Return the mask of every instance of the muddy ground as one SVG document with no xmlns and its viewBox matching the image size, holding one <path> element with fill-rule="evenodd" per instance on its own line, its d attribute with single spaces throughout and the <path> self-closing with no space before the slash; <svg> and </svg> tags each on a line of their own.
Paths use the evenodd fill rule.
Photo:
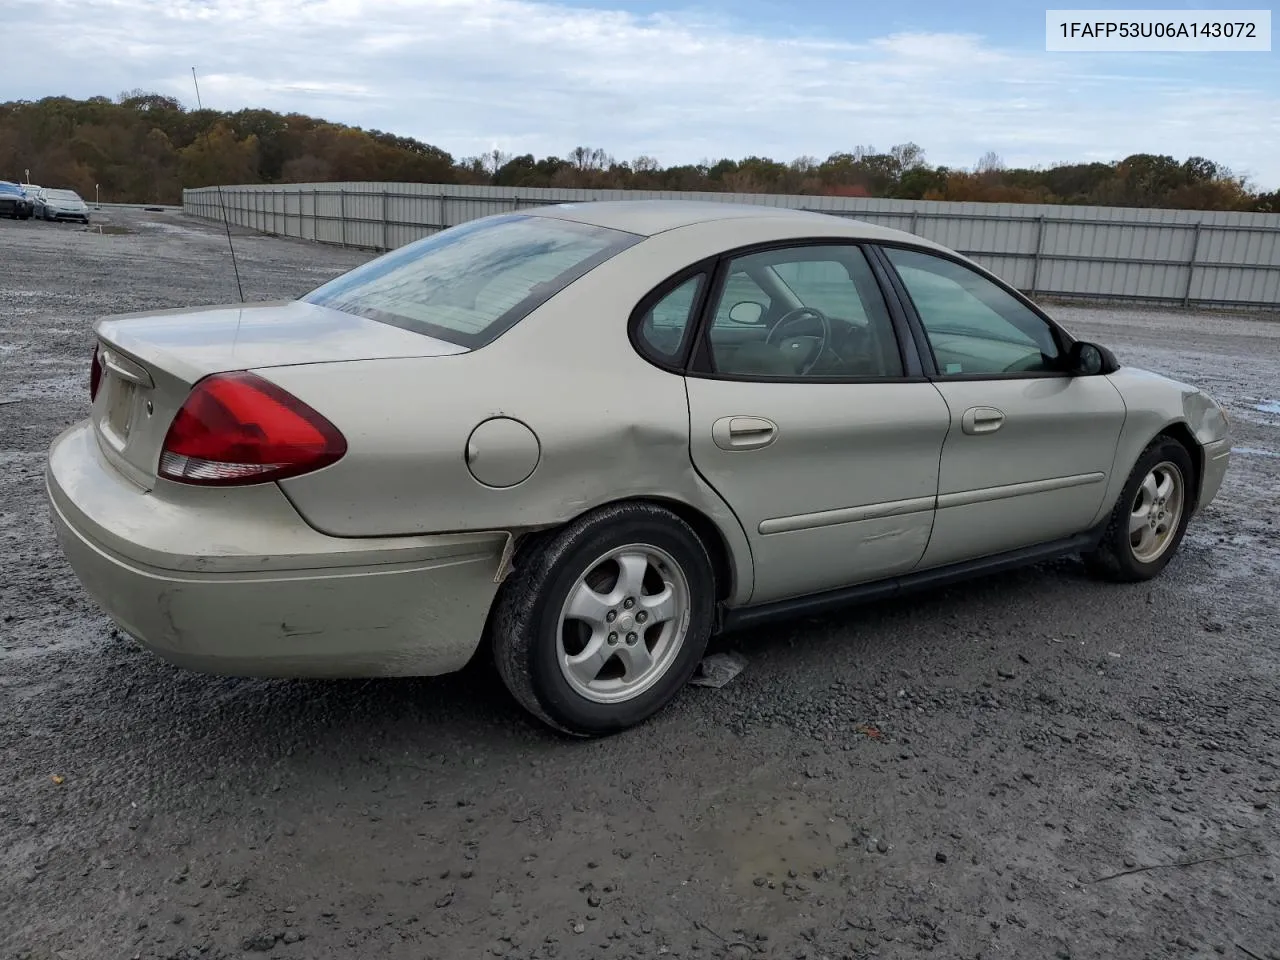
<svg viewBox="0 0 1280 960">
<path fill-rule="evenodd" d="M 221 231 L 171 213 L 103 212 L 108 231 L 0 220 L 0 953 L 19 958 L 236 957 L 263 952 L 282 958 L 659 957 L 1280 957 L 1280 322 L 1172 312 L 1058 307 L 1070 328 L 1114 346 L 1122 358 L 1208 386 L 1229 406 L 1238 449 L 1220 499 L 1192 525 L 1180 555 L 1156 583 L 1119 589 L 1091 581 L 1074 559 L 837 616 L 771 627 L 722 641 L 748 658 L 747 670 L 723 690 L 695 688 L 644 728 L 600 742 L 566 742 L 528 721 L 486 671 L 441 679 L 358 682 L 263 682 L 205 678 L 169 667 L 118 635 L 82 592 L 56 549 L 42 495 L 42 464 L 52 436 L 86 413 L 90 321 L 105 312 L 234 301 L 235 287 Z M 356 252 L 244 235 L 236 239 L 247 298 L 293 297 L 366 257 Z"/>
</svg>

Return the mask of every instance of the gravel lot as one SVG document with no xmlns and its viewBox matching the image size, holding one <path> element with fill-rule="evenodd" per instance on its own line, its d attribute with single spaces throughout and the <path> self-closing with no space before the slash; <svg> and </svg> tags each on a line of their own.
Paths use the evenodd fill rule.
<svg viewBox="0 0 1280 960">
<path fill-rule="evenodd" d="M 749 659 L 747 670 L 723 690 L 693 688 L 651 724 L 603 742 L 565 742 L 528 721 L 485 670 L 440 680 L 353 682 L 237 681 L 186 674 L 136 649 L 87 601 L 57 550 L 45 510 L 41 470 L 52 436 L 86 413 L 90 322 L 103 313 L 232 301 L 236 292 L 221 230 L 169 213 L 103 212 L 106 230 L 0 221 L 0 848 L 0 958 L 238 957 L 258 951 L 285 958 L 640 957 L 1280 957 L 1280 435 L 1280 322 L 1183 313 L 1057 308 L 1072 329 L 1115 346 L 1122 359 L 1206 385 L 1229 406 L 1238 450 L 1218 502 L 1192 525 L 1180 555 L 1156 583 L 1119 589 L 1092 582 L 1072 559 L 924 596 L 725 638 Z M 236 240 L 247 299 L 295 296 L 366 257 L 356 252 L 246 235 Z"/>
</svg>

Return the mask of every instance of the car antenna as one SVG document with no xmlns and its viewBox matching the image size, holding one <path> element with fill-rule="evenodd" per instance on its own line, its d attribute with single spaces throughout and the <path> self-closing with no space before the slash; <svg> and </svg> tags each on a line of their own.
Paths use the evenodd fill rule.
<svg viewBox="0 0 1280 960">
<path fill-rule="evenodd" d="M 223 223 L 230 252 L 237 288 L 240 303 L 244 303 L 244 295 L 226 209 L 221 185 L 217 184 L 216 186 Z M 196 93 L 198 110 L 203 110 L 196 72 L 194 65 L 191 69 Z M 208 128 L 204 133 L 206 150 L 212 158 L 212 150 Z"/>
</svg>

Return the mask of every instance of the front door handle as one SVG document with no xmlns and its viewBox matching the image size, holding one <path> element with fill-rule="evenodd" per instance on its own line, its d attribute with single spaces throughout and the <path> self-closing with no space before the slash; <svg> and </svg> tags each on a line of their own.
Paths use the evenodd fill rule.
<svg viewBox="0 0 1280 960">
<path fill-rule="evenodd" d="M 778 428 L 776 424 L 765 418 L 742 416 L 720 418 L 713 424 L 712 437 L 717 446 L 726 450 L 739 450 L 758 449 L 769 445 L 776 439 Z"/>
<path fill-rule="evenodd" d="M 1004 413 L 998 409 L 986 406 L 980 406 L 967 409 L 962 418 L 962 428 L 965 433 L 972 435 L 990 433 L 1000 429 L 1005 419 Z"/>
</svg>

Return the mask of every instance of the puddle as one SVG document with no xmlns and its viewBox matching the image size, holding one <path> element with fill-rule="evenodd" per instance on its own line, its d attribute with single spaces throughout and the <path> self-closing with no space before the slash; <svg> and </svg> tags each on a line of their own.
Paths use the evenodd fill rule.
<svg viewBox="0 0 1280 960">
<path fill-rule="evenodd" d="M 1280 453 L 1262 449 L 1250 447 L 1233 447 L 1231 451 L 1234 454 L 1268 457 L 1269 458 L 1280 458 Z"/>
<path fill-rule="evenodd" d="M 96 232 L 102 235 L 115 235 L 132 234 L 134 231 L 124 227 L 115 225 L 97 225 L 96 228 L 91 227 L 89 232 Z"/>
<path fill-rule="evenodd" d="M 1280 414 L 1280 400 L 1267 399 L 1255 404 L 1255 409 L 1263 413 Z"/>
</svg>

